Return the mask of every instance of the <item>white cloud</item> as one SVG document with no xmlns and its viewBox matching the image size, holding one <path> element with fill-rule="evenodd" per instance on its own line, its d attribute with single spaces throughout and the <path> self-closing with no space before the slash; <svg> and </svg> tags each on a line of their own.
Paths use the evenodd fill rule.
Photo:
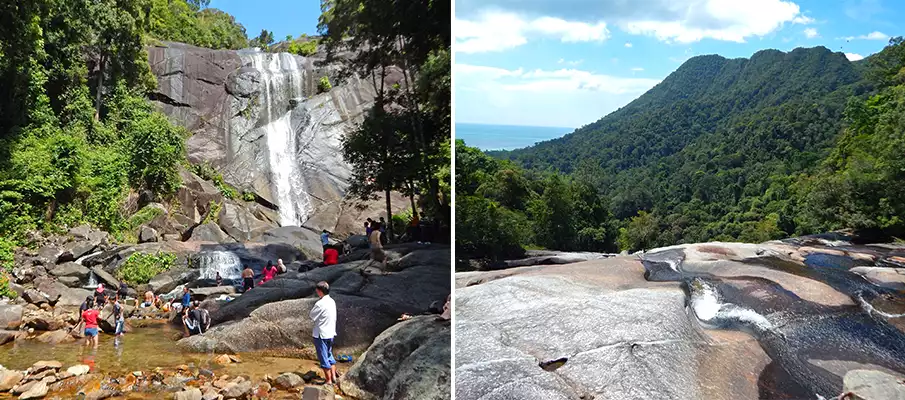
<svg viewBox="0 0 905 400">
<path fill-rule="evenodd" d="M 454 28 L 456 38 L 455 51 L 465 53 L 476 53 L 501 51 L 517 47 L 526 44 L 530 36 L 544 36 L 557 38 L 563 42 L 602 42 L 610 37 L 610 32 L 605 22 L 599 21 L 594 24 L 567 20 L 551 17 L 542 17 L 529 20 L 515 13 L 499 12 L 484 12 L 476 20 L 456 19 Z"/>
<path fill-rule="evenodd" d="M 884 41 L 889 40 L 890 36 L 886 34 L 879 31 L 875 31 L 865 35 L 854 36 L 850 36 L 843 38 L 846 40 L 857 40 L 855 39 L 864 40 L 882 40 Z"/>
<path fill-rule="evenodd" d="M 578 37 L 590 37 L 577 32 L 599 30 L 602 25 L 602 20 L 631 34 L 653 36 L 662 41 L 689 43 L 707 39 L 737 42 L 745 42 L 748 38 L 765 36 L 781 29 L 784 24 L 811 24 L 815 20 L 803 14 L 795 0 L 771 0 L 749 1 L 727 0 L 637 0 L 631 1 L 563 0 L 555 2 L 545 1 L 497 0 L 456 0 L 457 16 L 468 16 L 469 21 L 482 16 L 483 10 L 494 9 L 501 13 L 518 11 L 519 15 L 538 16 L 560 20 L 557 24 L 565 26 L 566 20 Z M 461 27 L 455 25 L 457 34 Z M 581 29 L 574 24 L 582 24 Z"/>
<path fill-rule="evenodd" d="M 562 58 L 558 60 L 558 64 L 563 64 L 572 66 L 576 66 L 582 64 L 584 60 L 582 59 L 577 60 L 573 61 L 569 61 Z"/>
<path fill-rule="evenodd" d="M 657 84 L 659 80 L 606 75 L 573 68 L 523 70 L 464 64 L 458 64 L 455 71 L 456 111 L 456 121 L 487 123 L 544 126 L 579 126 L 595 120 L 623 106 Z"/>
<path fill-rule="evenodd" d="M 845 53 L 846 58 L 850 61 L 856 61 L 860 60 L 864 58 L 864 56 L 854 53 Z"/>
<path fill-rule="evenodd" d="M 571 91 L 586 90 L 617 94 L 635 93 L 640 94 L 657 84 L 658 80 L 642 78 L 629 78 L 598 74 L 590 72 L 571 68 L 555 70 L 544 70 L 538 69 L 526 72 L 521 69 L 511 70 L 493 67 L 464 64 L 456 64 L 456 76 L 457 82 L 486 84 L 494 81 L 502 90 L 515 91 L 532 91 L 536 92 L 555 91 Z"/>
<path fill-rule="evenodd" d="M 628 48 L 632 48 L 633 46 L 634 45 L 630 42 L 626 42 L 624 45 L 624 47 Z"/>
<path fill-rule="evenodd" d="M 819 37 L 819 34 L 816 28 L 805 28 L 803 32 L 807 38 L 814 38 Z"/>
</svg>

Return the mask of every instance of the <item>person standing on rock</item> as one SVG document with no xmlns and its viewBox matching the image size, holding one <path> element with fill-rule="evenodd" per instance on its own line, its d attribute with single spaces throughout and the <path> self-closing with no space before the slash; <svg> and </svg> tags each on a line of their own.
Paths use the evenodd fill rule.
<svg viewBox="0 0 905 400">
<path fill-rule="evenodd" d="M 97 306 L 102 308 L 106 304 L 107 296 L 105 292 L 105 288 L 103 282 L 97 286 L 94 295 L 94 302 Z"/>
<path fill-rule="evenodd" d="M 388 240 L 388 238 L 386 235 L 386 222 L 384 218 L 385 217 L 379 217 L 379 230 L 381 234 L 380 240 L 382 245 L 386 245 Z"/>
<path fill-rule="evenodd" d="M 320 235 L 322 243 L 323 249 L 325 252 L 329 246 L 329 234 L 328 232 L 325 228 Z"/>
<path fill-rule="evenodd" d="M 336 335 L 336 322 L 337 316 L 336 303 L 329 295 L 329 283 L 322 281 L 316 284 L 316 293 L 320 299 L 314 305 L 308 316 L 313 320 L 313 338 L 318 360 L 325 375 L 326 385 L 333 385 L 337 377 L 335 365 L 336 361 L 333 355 L 333 349 L 334 339 Z"/>
<path fill-rule="evenodd" d="M 124 317 L 123 308 L 120 302 L 119 297 L 114 299 L 113 308 L 113 313 L 115 324 L 115 336 L 119 337 L 123 336 L 124 332 Z"/>
<path fill-rule="evenodd" d="M 368 237 L 370 237 L 372 232 L 373 232 L 376 223 L 371 218 L 367 218 L 366 223 L 365 221 L 366 235 Z"/>
<path fill-rule="evenodd" d="M 90 345 L 93 341 L 95 349 L 98 346 L 98 318 L 99 312 L 95 307 L 94 299 L 90 299 L 87 304 L 87 309 L 80 314 L 85 323 L 85 329 L 86 345 Z"/>
<path fill-rule="evenodd" d="M 373 261 L 381 263 L 381 270 L 386 272 L 386 255 L 383 249 L 381 238 L 381 234 L 379 224 L 377 228 L 372 231 L 369 240 L 371 251 L 372 259 Z"/>
<path fill-rule="evenodd" d="M 216 274 L 216 284 L 218 287 L 222 285 L 222 278 L 219 272 L 219 270 Z"/>
<path fill-rule="evenodd" d="M 254 272 L 247 264 L 242 272 L 243 284 L 243 292 L 246 292 L 254 287 Z"/>
</svg>

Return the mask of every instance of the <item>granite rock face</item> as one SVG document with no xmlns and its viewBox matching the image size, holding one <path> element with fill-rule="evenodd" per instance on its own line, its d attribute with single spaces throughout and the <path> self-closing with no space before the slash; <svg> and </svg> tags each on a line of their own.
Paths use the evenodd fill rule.
<svg viewBox="0 0 905 400">
<path fill-rule="evenodd" d="M 833 243 L 768 242 L 763 244 L 705 243 L 655 249 L 638 256 L 621 256 L 562 265 L 530 266 L 495 271 L 456 273 L 456 399 L 623 399 L 696 398 L 719 399 L 794 398 L 834 397 L 856 386 L 864 393 L 895 393 L 895 386 L 886 384 L 905 376 L 905 325 L 901 321 L 903 294 L 896 286 L 898 271 L 868 269 L 888 267 L 905 249 Z"/>
<path fill-rule="evenodd" d="M 363 118 L 364 113 L 373 103 L 375 91 L 371 83 L 354 78 L 341 82 L 333 81 L 333 90 L 319 94 L 318 82 L 322 76 L 334 77 L 334 68 L 322 64 L 323 56 L 304 57 L 283 53 L 273 54 L 246 50 L 234 51 L 205 49 L 179 43 L 165 42 L 148 48 L 151 67 L 158 79 L 158 88 L 150 97 L 170 119 L 194 133 L 187 143 L 188 158 L 193 164 L 208 163 L 222 173 L 225 181 L 242 191 L 254 193 L 258 202 L 278 211 L 281 225 L 301 225 L 345 234 L 354 226 L 339 226 L 344 209 L 343 202 L 350 175 L 349 166 L 341 159 L 340 138 Z M 386 79 L 389 85 L 400 82 L 401 74 L 392 74 Z"/>
</svg>

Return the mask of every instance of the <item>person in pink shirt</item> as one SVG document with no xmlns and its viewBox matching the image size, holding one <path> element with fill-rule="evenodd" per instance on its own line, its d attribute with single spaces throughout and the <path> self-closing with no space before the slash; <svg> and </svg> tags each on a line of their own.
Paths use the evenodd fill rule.
<svg viewBox="0 0 905 400">
<path fill-rule="evenodd" d="M 272 262 L 268 262 L 267 266 L 264 268 L 262 272 L 263 276 L 262 280 L 260 281 L 258 285 L 260 285 L 273 279 L 276 274 L 277 270 L 276 269 L 272 264 Z"/>
</svg>

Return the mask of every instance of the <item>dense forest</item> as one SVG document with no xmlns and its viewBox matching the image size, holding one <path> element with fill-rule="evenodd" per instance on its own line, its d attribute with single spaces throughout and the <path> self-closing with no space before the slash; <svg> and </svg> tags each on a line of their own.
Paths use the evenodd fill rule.
<svg viewBox="0 0 905 400">
<path fill-rule="evenodd" d="M 892 235 L 905 235 L 905 162 L 901 159 L 905 129 L 905 110 L 901 101 L 905 80 L 905 45 L 895 37 L 883 51 L 855 64 L 823 47 L 790 51 L 763 50 L 746 59 L 728 59 L 712 55 L 692 58 L 654 88 L 621 109 L 562 138 L 515 151 L 484 154 L 457 142 L 457 230 L 462 251 L 495 258 L 525 247 L 538 246 L 567 250 L 636 250 L 675 244 L 713 240 L 755 242 L 838 229 L 878 229 Z M 491 187 L 505 187 L 518 201 L 488 195 Z M 587 204 L 606 204 L 606 210 L 593 213 L 593 218 L 582 217 Z M 552 222 L 548 216 L 556 204 L 567 210 Z"/>
</svg>

